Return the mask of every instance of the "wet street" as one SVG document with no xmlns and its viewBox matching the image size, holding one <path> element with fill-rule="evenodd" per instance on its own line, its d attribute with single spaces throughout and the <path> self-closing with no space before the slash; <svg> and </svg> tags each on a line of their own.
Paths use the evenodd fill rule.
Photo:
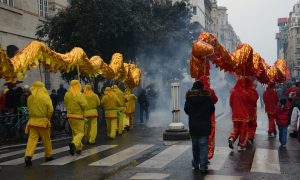
<svg viewBox="0 0 300 180">
<path fill-rule="evenodd" d="M 53 153 L 56 160 L 45 163 L 43 149 L 40 145 L 34 154 L 32 167 L 25 167 L 23 155 L 25 147 L 0 150 L 0 179 L 24 179 L 28 180 L 41 179 L 173 179 L 183 180 L 194 179 L 217 179 L 224 180 L 228 179 L 232 180 L 239 179 L 270 179 L 274 180 L 291 179 L 300 179 L 300 144 L 294 139 L 288 138 L 288 143 L 286 149 L 281 149 L 278 139 L 268 139 L 266 131 L 267 123 L 266 116 L 261 109 L 258 112 L 258 127 L 254 145 L 250 147 L 243 153 L 237 152 L 236 141 L 234 150 L 229 149 L 227 145 L 227 141 L 232 125 L 230 113 L 220 114 L 217 118 L 216 145 L 215 155 L 209 167 L 209 172 L 206 176 L 192 170 L 191 163 L 192 156 L 191 141 L 167 142 L 163 142 L 162 135 L 166 128 L 149 128 L 144 126 L 138 125 L 131 131 L 119 136 L 114 140 L 107 139 L 102 131 L 98 137 L 96 145 L 86 145 L 81 155 L 70 156 L 68 150 L 68 140 L 53 143 Z"/>
</svg>

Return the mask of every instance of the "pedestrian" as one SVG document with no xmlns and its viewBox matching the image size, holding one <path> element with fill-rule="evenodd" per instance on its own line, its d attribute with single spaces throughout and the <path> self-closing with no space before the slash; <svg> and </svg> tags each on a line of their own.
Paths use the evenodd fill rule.
<svg viewBox="0 0 300 180">
<path fill-rule="evenodd" d="M 259 97 L 257 92 L 256 89 L 256 84 L 252 82 L 254 81 L 246 78 L 246 89 L 248 93 L 248 97 L 249 96 L 251 101 L 250 101 L 248 109 L 249 111 L 249 116 L 248 133 L 248 142 L 251 144 L 253 144 L 254 138 L 256 132 L 257 124 L 257 102 Z"/>
<path fill-rule="evenodd" d="M 16 86 L 17 85 L 9 83 L 11 84 L 8 84 L 8 89 L 9 89 L 6 94 L 5 102 L 5 106 L 8 113 L 12 113 L 13 114 L 15 113 L 17 109 L 17 104 L 19 103 L 17 103 L 19 99 L 17 99 L 16 92 Z"/>
<path fill-rule="evenodd" d="M 209 136 L 208 151 L 208 160 L 211 160 L 213 158 L 215 146 L 215 138 L 216 120 L 215 113 L 213 113 L 211 117 L 211 132 Z M 198 79 L 202 82 L 203 86 L 204 84 L 204 89 L 210 92 L 212 102 L 215 104 L 218 102 L 218 97 L 216 95 L 214 90 L 210 87 L 209 78 L 208 76 L 203 76 Z"/>
<path fill-rule="evenodd" d="M 127 88 L 126 87 L 124 95 L 125 105 L 125 110 L 124 125 L 127 130 L 132 129 L 133 127 L 134 120 L 135 104 L 137 97 L 133 94 L 131 89 Z"/>
<path fill-rule="evenodd" d="M 23 92 L 20 97 L 20 107 L 27 107 L 27 100 L 31 93 L 28 85 L 25 85 L 23 89 Z"/>
<path fill-rule="evenodd" d="M 57 89 L 58 103 L 62 103 L 64 100 L 65 93 L 67 92 L 67 89 L 64 88 L 63 84 L 60 84 L 60 86 L 58 90 Z"/>
<path fill-rule="evenodd" d="M 104 107 L 105 111 L 105 115 L 107 130 L 107 136 L 111 139 L 115 139 L 116 135 L 116 131 L 118 130 L 117 122 L 118 116 L 118 111 L 119 111 L 117 107 L 119 107 L 121 103 L 120 103 L 119 99 L 114 92 L 110 87 L 106 87 L 104 93 L 104 95 L 101 100 L 100 105 Z"/>
<path fill-rule="evenodd" d="M 40 82 L 41 81 L 36 81 L 32 86 L 31 90 L 32 94 L 28 98 L 29 119 L 26 125 L 25 132 L 27 135 L 29 132 L 28 140 L 26 148 L 25 157 L 25 162 L 26 166 L 31 166 L 32 164 L 31 160 L 34 154 L 35 149 L 38 142 L 39 138 L 41 138 L 43 142 L 45 154 L 45 161 L 49 161 L 53 160 L 52 155 L 52 147 L 50 135 L 50 131 L 51 125 L 50 121 L 53 112 L 53 108 L 51 100 L 45 87 L 44 83 Z"/>
<path fill-rule="evenodd" d="M 84 92 L 83 93 L 86 99 L 87 103 L 87 107 L 85 113 L 85 118 L 88 120 L 85 125 L 85 136 L 87 143 L 91 144 L 95 144 L 95 141 L 97 136 L 97 132 L 98 122 L 97 124 L 98 117 L 98 113 L 97 108 L 100 104 L 100 100 L 98 96 L 93 91 L 91 86 L 90 85 L 86 85 L 84 88 Z"/>
<path fill-rule="evenodd" d="M 263 95 L 263 97 L 265 105 L 265 112 L 267 113 L 268 117 L 269 126 L 268 131 L 268 136 L 270 137 L 274 137 L 278 134 L 277 133 L 275 125 L 274 115 L 276 111 L 276 109 L 279 99 L 277 92 L 274 90 L 275 86 L 275 83 L 272 82 L 268 84 L 268 86 L 265 91 Z"/>
<path fill-rule="evenodd" d="M 75 150 L 77 154 L 81 154 L 83 146 L 82 141 L 83 136 L 84 138 L 84 113 L 87 107 L 87 102 L 84 96 L 81 92 L 81 85 L 79 81 L 77 80 L 73 80 L 70 82 L 70 86 L 64 97 L 64 102 L 66 106 L 67 111 L 67 115 L 68 121 L 72 130 L 73 139 L 71 143 L 69 143 L 70 153 L 71 155 L 75 155 Z"/>
<path fill-rule="evenodd" d="M 8 90 L 9 89 L 5 88 L 1 91 L 0 102 L 0 115 L 1 115 L 5 112 L 6 106 L 5 108 L 6 94 Z"/>
<path fill-rule="evenodd" d="M 149 101 L 147 95 L 146 90 L 142 88 L 142 90 L 139 96 L 138 97 L 138 101 L 140 108 L 140 122 L 143 123 L 144 123 L 143 116 L 145 111 L 146 121 L 150 120 L 149 119 L 149 114 L 148 110 L 149 106 Z"/>
<path fill-rule="evenodd" d="M 277 126 L 279 131 L 279 140 L 281 144 L 281 147 L 285 147 L 287 140 L 287 134 L 288 120 L 289 108 L 288 108 L 286 99 L 281 99 L 280 102 L 280 104 L 276 109 L 275 117 Z"/>
<path fill-rule="evenodd" d="M 193 85 L 192 89 L 186 93 L 186 99 L 184 108 L 185 112 L 189 117 L 189 131 L 191 136 L 192 142 L 192 146 L 193 156 L 192 165 L 194 170 L 199 170 L 199 163 L 200 165 L 200 169 L 201 173 L 207 173 L 208 157 L 208 140 L 211 130 L 211 117 L 215 110 L 215 107 L 212 101 L 209 91 L 205 90 L 203 85 L 201 81 L 196 81 Z"/>
<path fill-rule="evenodd" d="M 249 112 L 249 105 L 251 101 L 247 90 L 246 89 L 245 79 L 239 79 L 236 84 L 231 93 L 230 98 L 230 104 L 232 111 L 233 130 L 232 131 L 230 135 L 228 140 L 229 146 L 229 148 L 233 149 L 233 145 L 237 138 L 239 138 L 238 149 L 238 151 L 243 152 L 247 149 L 246 148 L 248 141 L 248 137 L 247 139 L 248 134 Z"/>
<path fill-rule="evenodd" d="M 52 89 L 50 97 L 52 101 L 53 105 L 53 108 L 56 109 L 58 102 L 58 95 L 56 94 L 56 90 L 54 89 Z"/>
</svg>

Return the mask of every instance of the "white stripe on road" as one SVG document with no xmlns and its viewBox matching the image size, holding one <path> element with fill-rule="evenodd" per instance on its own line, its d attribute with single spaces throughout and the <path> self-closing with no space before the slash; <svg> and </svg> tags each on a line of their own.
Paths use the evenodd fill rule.
<svg viewBox="0 0 300 180">
<path fill-rule="evenodd" d="M 0 154 L 0 159 L 3 158 L 15 155 L 23 153 L 25 154 L 25 149 L 20 150 L 6 153 Z M 37 147 L 35 150 L 43 149 L 43 147 Z"/>
<path fill-rule="evenodd" d="M 265 149 L 257 148 L 255 152 L 255 153 L 251 169 L 251 172 L 255 172 L 270 173 L 280 174 L 280 167 L 278 155 L 278 150 Z"/>
<path fill-rule="evenodd" d="M 86 157 L 97 153 L 102 152 L 109 149 L 116 147 L 118 145 L 102 145 L 86 150 L 84 150 L 80 155 L 76 155 L 72 156 L 71 155 L 67 156 L 51 161 L 41 164 L 42 165 L 64 165 L 72 162 L 75 161 L 82 159 Z"/>
<path fill-rule="evenodd" d="M 231 151 L 228 147 L 216 147 L 215 150 L 213 159 L 210 162 L 209 169 L 212 170 L 220 170 L 225 162 L 227 157 Z"/>
<path fill-rule="evenodd" d="M 24 157 L 20 158 L 4 162 L 0 163 L 0 165 L 18 165 L 24 163 Z M 69 150 L 69 146 L 66 146 L 61 148 L 55 149 L 51 152 L 53 153 L 51 154 L 55 154 L 63 152 Z M 44 157 L 45 153 L 43 152 L 39 153 L 38 153 L 33 156 L 32 160 L 40 159 L 40 158 Z"/>
<path fill-rule="evenodd" d="M 133 176 L 129 178 L 132 179 L 140 179 L 140 180 L 144 179 L 159 180 L 164 179 L 170 176 L 169 174 L 155 173 L 137 173 Z"/>
<path fill-rule="evenodd" d="M 153 144 L 148 145 L 138 144 L 140 145 L 135 145 L 131 147 L 121 151 L 117 153 L 107 157 L 103 159 L 90 164 L 88 165 L 91 166 L 112 166 L 123 161 L 132 157 L 154 146 Z"/>
<path fill-rule="evenodd" d="M 242 176 L 232 176 L 218 175 L 206 175 L 204 178 L 204 180 L 241 180 L 242 178 Z"/>
<path fill-rule="evenodd" d="M 137 166 L 137 167 L 146 168 L 162 168 L 172 161 L 174 160 L 192 146 L 190 145 L 173 145 L 150 159 Z"/>
</svg>

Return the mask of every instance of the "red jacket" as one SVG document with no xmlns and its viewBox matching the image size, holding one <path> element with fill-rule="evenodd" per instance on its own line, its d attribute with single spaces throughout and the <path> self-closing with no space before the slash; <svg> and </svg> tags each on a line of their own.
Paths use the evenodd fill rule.
<svg viewBox="0 0 300 180">
<path fill-rule="evenodd" d="M 287 126 L 288 124 L 289 110 L 287 106 L 283 107 L 277 107 L 276 110 L 275 116 L 276 122 L 278 126 Z"/>
<path fill-rule="evenodd" d="M 249 120 L 249 104 L 251 101 L 248 93 L 244 86 L 244 83 L 242 79 L 241 79 L 239 80 L 238 80 L 234 88 L 231 93 L 230 98 L 230 105 L 232 109 L 232 121 L 239 121 L 248 122 Z"/>
<path fill-rule="evenodd" d="M 272 88 L 268 87 L 267 87 L 263 95 L 263 99 L 265 104 L 265 112 L 269 113 L 270 114 L 275 114 L 276 110 L 276 107 L 278 103 L 279 99 L 277 92 Z"/>
<path fill-rule="evenodd" d="M 254 113 L 256 110 L 257 105 L 257 101 L 259 97 L 257 91 L 255 89 L 251 88 L 252 89 L 247 89 L 247 91 L 249 95 L 249 101 L 250 99 L 249 108 L 249 113 Z"/>
</svg>

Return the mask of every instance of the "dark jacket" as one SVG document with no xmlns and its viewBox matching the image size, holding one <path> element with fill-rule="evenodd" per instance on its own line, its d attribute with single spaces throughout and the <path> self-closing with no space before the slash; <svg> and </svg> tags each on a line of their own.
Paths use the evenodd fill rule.
<svg viewBox="0 0 300 180">
<path fill-rule="evenodd" d="M 215 110 L 215 107 L 211 99 L 210 94 L 208 91 L 204 90 L 191 90 L 187 92 L 186 96 L 186 100 L 184 109 L 186 113 L 189 117 L 189 130 L 191 135 L 194 136 L 209 136 L 209 135 L 211 131 L 211 116 Z"/>
<path fill-rule="evenodd" d="M 138 97 L 138 101 L 141 109 L 147 109 L 149 106 L 149 102 L 146 91 L 144 90 L 142 90 L 142 91 Z"/>
</svg>

